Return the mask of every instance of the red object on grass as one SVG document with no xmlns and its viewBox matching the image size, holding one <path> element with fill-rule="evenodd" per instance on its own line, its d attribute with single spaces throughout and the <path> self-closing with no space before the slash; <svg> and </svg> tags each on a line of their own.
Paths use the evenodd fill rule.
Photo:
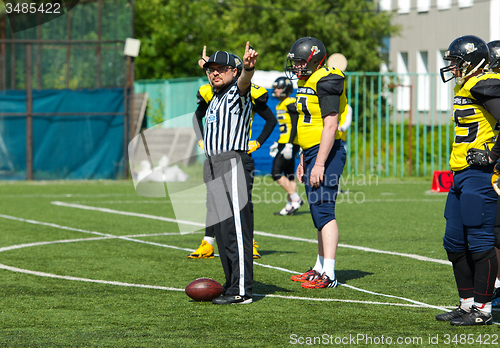
<svg viewBox="0 0 500 348">
<path fill-rule="evenodd" d="M 453 185 L 453 172 L 451 171 L 434 171 L 432 184 L 431 189 L 431 191 L 436 192 L 448 192 Z"/>
</svg>

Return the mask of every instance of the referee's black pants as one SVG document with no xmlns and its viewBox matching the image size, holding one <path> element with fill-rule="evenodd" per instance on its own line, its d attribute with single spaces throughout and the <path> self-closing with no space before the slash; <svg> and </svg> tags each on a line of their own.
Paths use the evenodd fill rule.
<svg viewBox="0 0 500 348">
<path fill-rule="evenodd" d="M 254 161 L 246 152 L 236 152 L 232 151 L 207 158 L 204 164 L 204 180 L 207 186 L 207 226 L 213 226 L 218 247 L 221 262 L 225 275 L 226 280 L 224 286 L 226 295 L 252 296 L 253 268 L 253 237 L 254 227 L 253 208 L 251 197 L 253 181 Z"/>
</svg>

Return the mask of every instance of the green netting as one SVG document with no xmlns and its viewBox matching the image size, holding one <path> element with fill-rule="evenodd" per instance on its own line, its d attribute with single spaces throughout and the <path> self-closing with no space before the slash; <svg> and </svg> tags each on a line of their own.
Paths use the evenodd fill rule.
<svg viewBox="0 0 500 348">
<path fill-rule="evenodd" d="M 31 59 L 32 65 L 31 72 L 32 88 L 37 89 L 69 88 L 74 89 L 104 87 L 121 87 L 124 83 L 124 75 L 125 59 L 123 55 L 123 43 L 126 38 L 132 36 L 132 7 L 129 0 L 101 0 L 101 24 L 99 30 L 99 2 L 90 0 L 78 3 L 69 13 L 36 27 L 15 33 L 11 30 L 9 18 L 5 15 L 0 20 L 4 21 L 4 37 L 8 39 L 29 40 L 71 40 L 71 43 L 36 43 L 31 45 Z M 19 42 L 15 43 L 8 42 L 1 45 L 0 54 L 0 89 L 18 90 L 26 88 L 26 78 L 27 64 L 26 43 Z M 91 43 L 80 43 L 76 40 L 109 41 L 115 42 Z"/>
</svg>

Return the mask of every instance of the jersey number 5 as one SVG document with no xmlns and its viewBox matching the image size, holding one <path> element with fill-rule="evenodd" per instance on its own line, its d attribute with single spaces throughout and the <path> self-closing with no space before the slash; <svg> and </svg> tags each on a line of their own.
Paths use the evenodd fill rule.
<svg viewBox="0 0 500 348">
<path fill-rule="evenodd" d="M 297 103 L 301 105 L 301 109 L 299 112 L 301 111 L 304 115 L 303 123 L 307 123 L 307 124 L 311 123 L 311 115 L 307 107 L 307 97 L 300 97 L 297 102 Z"/>
<path fill-rule="evenodd" d="M 461 123 L 459 122 L 461 118 L 466 118 L 466 117 L 475 115 L 475 110 L 472 108 L 468 109 L 456 109 L 454 112 L 454 120 L 457 128 L 463 128 L 467 129 L 467 135 L 456 135 L 455 140 L 455 144 L 464 143 L 473 143 L 476 139 L 478 134 L 479 128 L 479 122 Z M 457 131 L 454 132 L 457 133 Z"/>
<path fill-rule="evenodd" d="M 282 123 L 280 122 L 279 124 L 280 130 L 280 134 L 286 134 L 288 132 L 288 128 L 286 123 Z M 286 118 L 282 115 L 278 115 L 277 117 L 278 121 L 283 121 Z"/>
</svg>

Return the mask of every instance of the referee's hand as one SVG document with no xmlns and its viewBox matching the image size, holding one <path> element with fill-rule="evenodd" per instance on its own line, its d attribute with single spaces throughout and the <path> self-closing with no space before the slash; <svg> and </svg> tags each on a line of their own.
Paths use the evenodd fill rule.
<svg viewBox="0 0 500 348">
<path fill-rule="evenodd" d="M 208 60 L 209 58 L 206 54 L 206 46 L 203 47 L 202 57 L 198 62 L 199 66 L 203 69 L 204 65 Z"/>
</svg>

